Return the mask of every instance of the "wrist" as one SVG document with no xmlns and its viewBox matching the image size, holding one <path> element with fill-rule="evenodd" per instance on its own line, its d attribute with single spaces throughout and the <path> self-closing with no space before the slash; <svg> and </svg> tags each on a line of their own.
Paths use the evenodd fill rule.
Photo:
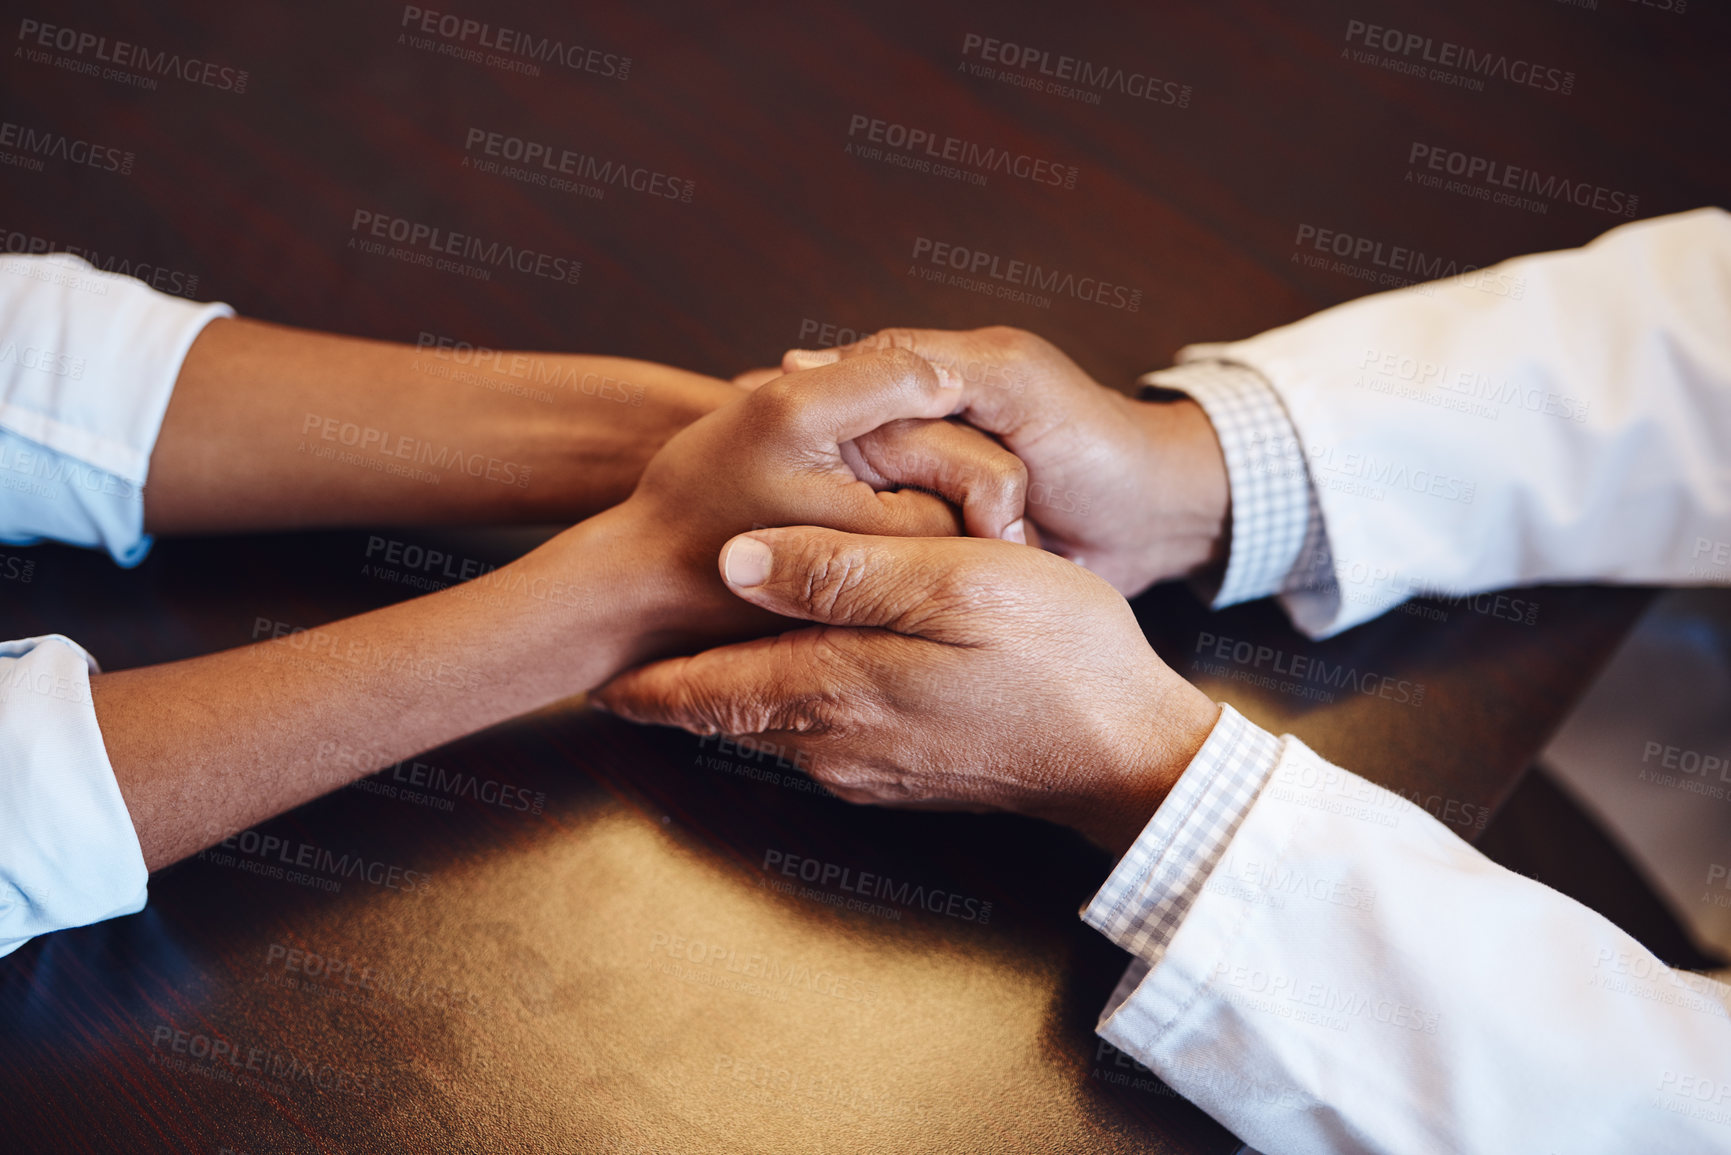
<svg viewBox="0 0 1731 1155">
<path fill-rule="evenodd" d="M 1119 856 L 1133 844 L 1200 751 L 1220 718 L 1220 706 L 1188 682 L 1162 667 L 1161 675 L 1137 701 L 1136 711 L 1122 722 L 1114 756 L 1100 791 L 1084 821 L 1071 824 L 1092 841 Z"/>
<path fill-rule="evenodd" d="M 1189 399 L 1174 401 L 1130 401 L 1133 419 L 1141 434 L 1141 457 L 1135 474 L 1149 514 L 1142 553 L 1143 586 L 1174 578 L 1198 576 L 1224 567 L 1230 547 L 1230 485 L 1223 451 L 1211 422 L 1200 405 Z"/>
<path fill-rule="evenodd" d="M 677 556 L 668 527 L 646 524 L 638 507 L 629 501 L 601 512 L 571 527 L 522 560 L 558 574 L 561 580 L 583 590 L 580 597 L 588 630 L 607 670 L 596 682 L 667 651 L 667 644 L 686 630 L 695 600 L 689 579 L 690 561 Z"/>
</svg>

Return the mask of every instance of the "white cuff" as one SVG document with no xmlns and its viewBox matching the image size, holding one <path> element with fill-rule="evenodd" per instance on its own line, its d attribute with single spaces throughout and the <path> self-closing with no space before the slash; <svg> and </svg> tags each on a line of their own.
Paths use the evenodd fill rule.
<svg viewBox="0 0 1731 1155">
<path fill-rule="evenodd" d="M 61 635 L 0 642 L 0 955 L 7 954 L 36 935 L 136 912 L 145 904 L 148 873 L 137 836 L 110 764 L 91 700 L 88 675 L 98 669 L 87 651 Z"/>
<path fill-rule="evenodd" d="M 197 336 L 212 319 L 234 315 L 226 304 L 198 304 L 160 293 L 131 278 L 99 273 L 77 257 L 57 253 L 46 257 L 0 257 L 0 540 L 21 543 L 47 538 L 106 548 L 123 565 L 137 562 L 149 546 L 143 531 L 143 486 L 166 408 L 183 362 Z"/>
</svg>

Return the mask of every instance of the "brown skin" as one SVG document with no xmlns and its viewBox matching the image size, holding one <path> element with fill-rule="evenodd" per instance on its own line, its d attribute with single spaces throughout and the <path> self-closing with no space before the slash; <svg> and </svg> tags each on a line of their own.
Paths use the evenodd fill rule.
<svg viewBox="0 0 1731 1155">
<path fill-rule="evenodd" d="M 1219 707 L 1165 665 L 1148 646 L 1126 601 L 1101 578 L 1047 552 L 1000 541 L 874 537 L 806 527 L 754 531 L 727 543 L 719 562 L 735 595 L 772 613 L 821 623 L 815 627 L 661 662 L 623 674 L 597 692 L 596 703 L 632 720 L 681 726 L 696 733 L 751 734 L 810 753 L 812 776 L 847 800 L 891 805 L 1014 811 L 1070 826 L 1116 854 L 1128 849 L 1219 719 Z"/>
<path fill-rule="evenodd" d="M 1229 488 L 1223 455 L 1210 421 L 1194 401 L 1146 403 L 1099 385 L 1062 352 L 1035 334 L 1005 326 L 969 331 L 888 329 L 845 349 L 788 352 L 782 367 L 790 371 L 892 348 L 908 349 L 964 378 L 968 402 L 958 416 L 992 435 L 1025 463 L 1028 471 L 1028 520 L 1044 546 L 1097 572 L 1128 597 L 1161 580 L 1199 575 L 1224 564 L 1228 544 Z M 761 371 L 741 378 L 745 386 L 767 375 Z"/>
<path fill-rule="evenodd" d="M 646 361 L 554 353 L 503 353 L 484 364 L 460 365 L 430 349 L 326 334 L 237 318 L 214 321 L 203 330 L 182 365 L 152 457 L 145 497 L 145 527 L 154 534 L 173 534 L 352 525 L 521 521 L 568 523 L 614 505 L 628 497 L 650 457 L 680 429 L 739 395 L 730 383 Z M 458 468 L 436 469 L 438 485 L 312 455 L 303 448 L 354 449 L 321 436 L 324 418 L 388 433 L 395 448 L 451 449 L 512 465 L 514 480 L 528 467 L 526 486 L 471 475 Z M 552 394 L 551 403 L 501 390 L 501 386 Z M 395 462 L 370 445 L 362 456 Z M 641 386 L 641 405 L 628 403 Z M 307 431 L 309 413 L 321 423 Z"/>
<path fill-rule="evenodd" d="M 933 421 L 953 456 L 947 479 L 914 476 L 908 484 L 942 481 L 970 524 L 1006 526 L 1021 517 L 1021 466 L 982 434 L 935 420 L 956 411 L 963 392 L 911 353 L 890 353 L 793 376 L 718 408 L 668 441 L 624 503 L 573 527 L 517 561 L 471 583 L 287 637 L 187 661 L 91 677 L 92 695 L 108 753 L 150 869 L 160 868 L 220 839 L 404 757 L 593 687 L 623 669 L 683 647 L 729 639 L 779 624 L 762 611 L 732 597 L 714 571 L 715 550 L 732 535 L 756 526 L 819 521 L 866 533 L 902 535 L 958 532 L 957 515 L 944 500 L 918 491 L 878 492 L 848 470 L 841 446 L 890 422 Z M 172 492 L 165 508 L 206 527 L 240 523 L 226 496 L 206 498 Z M 377 498 L 371 469 L 334 469 L 362 503 Z M 280 486 L 297 480 L 290 456 L 262 456 L 257 469 Z M 210 433 L 243 451 L 248 440 L 211 425 Z M 232 482 L 272 501 L 256 477 Z M 283 517 L 311 515 L 283 497 Z"/>
<path fill-rule="evenodd" d="M 711 733 L 762 733 L 814 754 L 814 775 L 842 796 L 858 802 L 1017 811 L 1069 825 L 1116 853 L 1129 847 L 1219 718 L 1217 706 L 1166 667 L 1148 647 L 1124 599 L 1161 580 L 1203 574 L 1223 565 L 1229 542 L 1229 485 L 1219 440 L 1198 404 L 1140 402 L 1098 385 L 1056 347 L 1025 331 L 996 327 L 966 332 L 889 329 L 845 349 L 789 352 L 780 368 L 741 375 L 741 387 L 761 387 L 778 374 L 875 355 L 882 349 L 910 349 L 964 379 L 966 401 L 958 414 L 1019 456 L 1028 470 L 1027 537 L 1092 572 L 1045 554 L 992 542 L 871 540 L 810 528 L 759 531 L 730 543 L 720 562 L 754 577 L 737 549 L 753 538 L 774 548 L 767 581 L 729 583 L 739 597 L 773 612 L 826 625 L 625 673 L 598 693 L 596 702 L 631 718 Z"/>
</svg>

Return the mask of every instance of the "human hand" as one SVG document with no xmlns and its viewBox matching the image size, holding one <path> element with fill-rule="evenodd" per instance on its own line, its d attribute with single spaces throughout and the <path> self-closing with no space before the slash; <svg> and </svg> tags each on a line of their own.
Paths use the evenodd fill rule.
<svg viewBox="0 0 1731 1155">
<path fill-rule="evenodd" d="M 1128 847 L 1202 744 L 1218 717 L 1218 706 L 1167 667 L 1150 648 L 1125 600 L 1099 577 L 1048 553 L 1002 541 L 868 537 L 809 527 L 752 531 L 728 541 L 719 563 L 732 593 L 759 607 L 818 626 L 634 669 L 603 685 L 593 700 L 627 719 L 680 726 L 698 733 L 760 734 L 810 753 L 812 776 L 849 801 L 1014 811 L 1069 825 L 1116 853 Z"/>
<path fill-rule="evenodd" d="M 767 525 L 820 524 L 861 532 L 913 537 L 968 532 L 1020 541 L 1026 474 L 1019 460 L 981 432 L 943 419 L 960 404 L 959 381 L 910 352 L 892 350 L 805 372 L 787 374 L 703 417 L 678 434 L 650 461 L 629 500 L 572 530 L 571 545 L 611 551 L 640 594 L 631 627 L 639 659 L 693 644 L 760 633 L 786 625 L 732 596 L 715 573 L 715 552 L 733 534 Z M 849 463 L 870 474 L 870 484 Z"/>
<path fill-rule="evenodd" d="M 1033 334 L 1012 328 L 996 327 L 970 331 L 888 329 L 848 347 L 815 352 L 795 349 L 785 356 L 782 369 L 793 371 L 870 354 L 885 348 L 908 349 L 963 378 L 965 402 L 958 416 L 995 437 L 1024 461 L 1029 474 L 1027 516 L 1043 545 L 1101 575 L 1127 597 L 1158 581 L 1202 572 L 1224 561 L 1229 494 L 1224 459 L 1210 422 L 1195 402 L 1155 403 L 1137 401 L 1098 384 L 1060 350 Z M 762 370 L 735 379 L 746 387 L 765 378 Z"/>
</svg>

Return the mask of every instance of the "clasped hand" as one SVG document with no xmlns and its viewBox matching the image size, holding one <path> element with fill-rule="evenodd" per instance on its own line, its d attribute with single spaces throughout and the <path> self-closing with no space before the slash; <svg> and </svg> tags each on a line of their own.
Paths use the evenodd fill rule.
<svg viewBox="0 0 1731 1155">
<path fill-rule="evenodd" d="M 1219 708 L 1169 669 L 1149 647 L 1122 595 L 1216 562 L 1226 521 L 1224 470 L 1210 428 L 1193 404 L 1146 406 L 1097 385 L 1048 343 L 1010 329 L 951 334 L 897 330 L 856 349 L 789 353 L 781 374 L 761 373 L 751 396 L 699 420 L 667 444 L 617 515 L 628 537 L 662 543 L 659 628 L 644 657 L 755 634 L 768 635 L 634 668 L 599 689 L 593 700 L 623 717 L 711 734 L 760 735 L 810 752 L 812 775 L 846 800 L 894 805 L 1011 810 L 1067 824 L 1113 851 L 1128 846 L 1212 729 Z"/>
</svg>

